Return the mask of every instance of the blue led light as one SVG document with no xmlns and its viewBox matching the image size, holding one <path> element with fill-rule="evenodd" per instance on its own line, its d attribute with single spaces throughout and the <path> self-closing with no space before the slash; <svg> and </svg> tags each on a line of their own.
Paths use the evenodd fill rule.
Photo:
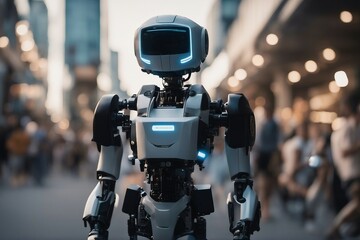
<svg viewBox="0 0 360 240">
<path fill-rule="evenodd" d="M 198 155 L 197 153 L 198 159 L 203 160 L 205 160 L 207 156 L 207 154 L 206 153 L 202 151 L 198 151 Z"/>
<path fill-rule="evenodd" d="M 143 62 L 147 64 L 151 64 L 151 61 L 142 57 L 140 57 Z M 141 56 L 141 53 L 140 54 Z"/>
<path fill-rule="evenodd" d="M 152 127 L 152 131 L 157 132 L 174 132 L 175 130 L 175 126 L 173 125 L 153 125 Z"/>
<path fill-rule="evenodd" d="M 142 56 L 141 45 L 142 47 L 141 42 L 141 36 L 139 36 L 139 49 L 140 59 L 145 63 L 149 65 L 151 64 L 151 61 L 148 59 L 143 58 Z"/>
<path fill-rule="evenodd" d="M 192 59 L 192 55 L 190 55 L 190 56 L 180 60 L 181 63 L 183 64 L 190 61 Z"/>
<path fill-rule="evenodd" d="M 192 54 L 192 37 L 191 28 L 187 26 L 189 29 L 189 36 L 190 40 L 189 38 L 190 44 L 190 55 L 185 58 L 181 59 L 180 58 L 180 63 L 183 64 L 190 61 L 190 59 L 191 61 L 193 57 Z"/>
</svg>

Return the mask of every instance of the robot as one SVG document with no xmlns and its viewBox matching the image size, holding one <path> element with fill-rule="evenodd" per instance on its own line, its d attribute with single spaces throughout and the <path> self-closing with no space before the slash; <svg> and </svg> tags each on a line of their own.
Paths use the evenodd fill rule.
<svg viewBox="0 0 360 240">
<path fill-rule="evenodd" d="M 145 238 L 159 240 L 182 239 L 206 239 L 206 221 L 204 217 L 215 211 L 210 184 L 195 185 L 191 175 L 197 165 L 201 171 L 205 158 L 211 153 L 214 137 L 219 134 L 219 128 L 225 127 L 225 148 L 231 179 L 234 184 L 234 191 L 229 193 L 227 202 L 229 217 L 229 228 L 235 239 L 250 239 L 250 235 L 259 230 L 260 212 L 260 203 L 253 188 L 249 155 L 255 139 L 255 119 L 246 97 L 242 94 L 229 94 L 226 104 L 221 100 L 212 101 L 204 87 L 199 84 L 190 85 L 184 84 L 190 77 L 192 72 L 198 72 L 208 53 L 208 37 L 207 30 L 191 20 L 177 15 L 163 15 L 151 18 L 136 30 L 134 42 L 135 54 L 142 71 L 159 76 L 163 81 L 163 90 L 155 85 L 143 85 L 139 92 L 128 99 L 120 100 L 117 95 L 106 95 L 101 98 L 95 109 L 93 123 L 93 141 L 97 144 L 100 154 L 97 169 L 97 184 L 87 200 L 83 217 L 84 224 L 90 226 L 89 239 L 104 240 L 108 239 L 108 233 L 116 196 L 114 192 L 116 181 L 119 177 L 123 148 L 119 128 L 124 132 L 133 153 L 128 157 L 131 162 L 139 161 L 140 170 L 144 173 L 150 190 L 148 194 L 141 186 L 129 186 L 126 191 L 122 211 L 129 215 L 128 224 L 128 234 L 130 239 Z M 130 120 L 129 110 L 136 111 L 138 116 Z"/>
</svg>

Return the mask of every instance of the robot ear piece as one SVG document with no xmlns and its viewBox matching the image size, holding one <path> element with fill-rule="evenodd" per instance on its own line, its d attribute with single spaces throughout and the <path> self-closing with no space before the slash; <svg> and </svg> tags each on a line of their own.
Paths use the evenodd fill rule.
<svg viewBox="0 0 360 240">
<path fill-rule="evenodd" d="M 201 57 L 201 62 L 204 62 L 206 57 L 208 53 L 209 45 L 209 39 L 207 30 L 204 28 L 203 27 L 201 34 L 201 51 L 202 49 L 201 54 L 202 54 Z"/>
</svg>

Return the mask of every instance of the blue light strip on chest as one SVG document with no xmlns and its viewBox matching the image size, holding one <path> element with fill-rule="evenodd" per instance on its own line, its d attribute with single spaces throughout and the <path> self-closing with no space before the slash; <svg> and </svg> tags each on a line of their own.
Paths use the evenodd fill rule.
<svg viewBox="0 0 360 240">
<path fill-rule="evenodd" d="M 152 127 L 152 131 L 157 132 L 171 132 L 175 131 L 175 126 L 173 125 L 153 125 Z"/>
</svg>

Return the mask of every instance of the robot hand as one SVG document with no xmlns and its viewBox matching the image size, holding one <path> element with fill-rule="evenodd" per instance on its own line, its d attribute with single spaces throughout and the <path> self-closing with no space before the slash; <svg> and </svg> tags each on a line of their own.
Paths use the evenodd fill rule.
<svg viewBox="0 0 360 240">
<path fill-rule="evenodd" d="M 234 193 L 229 193 L 227 201 L 229 217 L 230 226 L 229 230 L 233 233 L 234 239 L 245 240 L 250 239 L 250 235 L 255 231 L 259 231 L 260 229 L 259 225 L 261 212 L 260 209 L 260 203 L 255 193 L 252 188 L 252 180 L 246 176 L 242 176 L 234 181 Z M 235 215 L 237 220 L 235 220 Z"/>
<path fill-rule="evenodd" d="M 88 237 L 88 240 L 108 240 L 108 233 L 107 229 L 109 228 L 110 224 L 115 201 L 115 196 L 114 189 L 115 181 L 107 179 L 101 179 L 90 195 L 87 201 L 83 217 L 85 227 L 89 224 L 91 230 Z"/>
</svg>

